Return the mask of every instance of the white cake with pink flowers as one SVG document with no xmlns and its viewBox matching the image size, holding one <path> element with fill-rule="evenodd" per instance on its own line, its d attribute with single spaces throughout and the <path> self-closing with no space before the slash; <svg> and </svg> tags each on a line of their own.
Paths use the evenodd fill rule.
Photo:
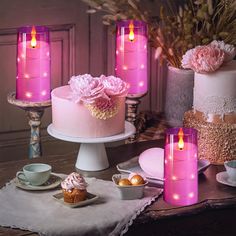
<svg viewBox="0 0 236 236">
<path fill-rule="evenodd" d="M 182 65 L 185 68 L 191 69 L 195 71 L 194 78 L 193 110 L 186 112 L 184 116 L 184 125 L 188 127 L 192 127 L 198 130 L 198 141 L 199 159 L 208 159 L 214 164 L 222 164 L 227 160 L 236 159 L 236 61 L 233 60 L 236 54 L 236 48 L 232 45 L 226 44 L 222 41 L 218 41 L 214 40 L 210 45 L 200 46 L 190 50 L 183 56 Z"/>
<path fill-rule="evenodd" d="M 69 85 L 56 88 L 51 92 L 52 104 L 52 124 L 54 129 L 60 133 L 72 137 L 76 137 L 91 138 L 112 136 L 124 132 L 125 122 L 125 99 L 128 89 L 128 85 L 119 78 L 112 76 L 107 77 L 103 75 L 99 77 L 93 77 L 88 74 L 71 77 Z"/>
</svg>

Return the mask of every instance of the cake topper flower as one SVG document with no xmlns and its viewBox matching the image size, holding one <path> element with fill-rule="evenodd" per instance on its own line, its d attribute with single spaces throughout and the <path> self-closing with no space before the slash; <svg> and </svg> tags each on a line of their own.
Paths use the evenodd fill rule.
<svg viewBox="0 0 236 236">
<path fill-rule="evenodd" d="M 110 76 L 107 77 L 103 75 L 100 76 L 100 77 L 103 82 L 103 83 L 105 87 L 105 92 L 107 96 L 117 96 L 126 95 L 128 90 L 128 84 L 123 81 L 119 78 L 118 77 Z"/>
<path fill-rule="evenodd" d="M 97 99 L 101 97 L 106 97 L 106 96 L 104 92 L 104 86 L 100 78 L 94 77 L 88 74 L 83 74 L 85 75 L 72 76 L 69 82 L 70 87 L 72 91 L 72 100 L 77 103 L 81 101 L 84 102 L 88 103 L 92 103 Z"/>
<path fill-rule="evenodd" d="M 225 44 L 224 41 L 219 41 L 215 40 L 211 42 L 210 45 L 214 47 L 217 47 L 224 51 L 225 55 L 224 62 L 227 62 L 233 60 L 236 54 L 236 49 L 233 45 L 229 44 Z"/>
<path fill-rule="evenodd" d="M 110 118 L 117 114 L 119 105 L 119 101 L 118 96 L 126 96 L 128 89 L 128 84 L 124 82 L 124 81 L 117 77 L 111 76 L 105 77 L 107 76 L 102 75 L 99 77 L 93 77 L 88 74 L 83 74 L 85 75 L 72 76 L 69 82 L 70 87 L 72 91 L 71 99 L 77 103 L 81 102 L 88 108 L 93 116 L 100 119 L 105 119 Z"/>
<path fill-rule="evenodd" d="M 204 46 L 198 46 L 194 48 L 189 50 L 183 55 L 182 62 L 182 67 L 186 69 L 191 69 L 199 73 L 207 73 L 215 71 L 224 63 L 222 62 L 228 62 L 228 61 L 233 59 L 235 55 L 235 49 L 233 45 L 226 44 L 222 41 L 214 41 L 208 45 Z"/>
</svg>

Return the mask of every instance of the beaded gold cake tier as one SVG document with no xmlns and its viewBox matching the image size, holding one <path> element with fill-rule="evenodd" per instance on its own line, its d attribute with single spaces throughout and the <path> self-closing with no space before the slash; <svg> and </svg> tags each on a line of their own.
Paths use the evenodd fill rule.
<svg viewBox="0 0 236 236">
<path fill-rule="evenodd" d="M 234 114 L 232 119 L 228 119 L 228 121 L 221 121 L 218 119 L 214 119 L 209 123 L 200 112 L 195 113 L 191 110 L 184 114 L 184 123 L 183 121 L 185 127 L 191 127 L 197 129 L 198 133 L 198 153 L 199 159 L 207 159 L 213 164 L 223 164 L 224 161 L 236 159 L 236 119 Z"/>
</svg>

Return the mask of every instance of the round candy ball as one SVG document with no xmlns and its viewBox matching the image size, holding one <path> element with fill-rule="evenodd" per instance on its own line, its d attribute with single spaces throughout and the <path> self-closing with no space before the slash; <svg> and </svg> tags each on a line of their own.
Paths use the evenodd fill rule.
<svg viewBox="0 0 236 236">
<path fill-rule="evenodd" d="M 130 179 L 122 178 L 124 179 L 120 179 L 118 183 L 119 186 L 127 186 L 132 185 L 130 181 L 128 180 Z"/>
<path fill-rule="evenodd" d="M 134 185 L 141 185 L 145 183 L 145 182 L 142 176 L 138 175 L 134 175 L 130 180 L 131 184 Z"/>
</svg>

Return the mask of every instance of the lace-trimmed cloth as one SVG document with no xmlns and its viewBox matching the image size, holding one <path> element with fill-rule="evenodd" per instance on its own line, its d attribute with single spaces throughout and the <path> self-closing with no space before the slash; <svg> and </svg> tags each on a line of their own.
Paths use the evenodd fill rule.
<svg viewBox="0 0 236 236">
<path fill-rule="evenodd" d="M 70 208 L 61 204 L 53 199 L 52 195 L 53 195 L 61 190 L 43 191 L 25 191 L 15 187 L 13 180 L 8 183 L 0 191 L 0 200 L 1 204 L 0 211 L 0 225 L 15 228 L 36 232 L 42 235 L 77 235 L 75 236 L 84 235 L 109 235 L 111 236 L 122 235 L 127 231 L 129 226 L 132 225 L 134 219 L 143 211 L 145 207 L 149 205 L 159 197 L 163 190 L 151 187 L 147 187 L 143 198 L 135 200 L 120 200 L 117 189 L 111 181 L 105 181 L 93 178 L 84 178 L 89 185 L 87 191 L 100 196 L 97 202 L 93 204 L 79 208 Z M 65 177 L 65 175 L 60 175 L 61 177 Z"/>
</svg>

